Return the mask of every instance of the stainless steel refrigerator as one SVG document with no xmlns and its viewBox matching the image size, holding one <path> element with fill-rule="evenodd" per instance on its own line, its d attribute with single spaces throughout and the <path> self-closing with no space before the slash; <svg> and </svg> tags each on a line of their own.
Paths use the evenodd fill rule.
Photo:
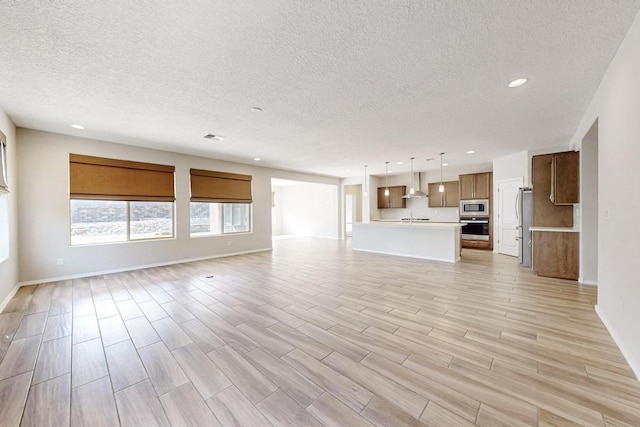
<svg viewBox="0 0 640 427">
<path fill-rule="evenodd" d="M 531 251 L 531 242 L 532 238 L 529 229 L 532 225 L 533 215 L 533 196 L 531 188 L 520 188 L 519 190 L 517 206 L 518 228 L 520 249 L 519 254 L 520 265 L 527 267 L 531 267 L 532 256 Z"/>
</svg>

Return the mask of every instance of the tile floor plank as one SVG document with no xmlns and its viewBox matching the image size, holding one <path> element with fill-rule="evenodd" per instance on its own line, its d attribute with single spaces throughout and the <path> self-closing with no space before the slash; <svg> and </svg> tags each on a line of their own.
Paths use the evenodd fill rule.
<svg viewBox="0 0 640 427">
<path fill-rule="evenodd" d="M 171 424 L 175 426 L 184 425 L 216 427 L 221 425 L 202 398 L 191 383 L 187 383 L 160 397 L 160 401 L 165 409 L 166 413 Z"/>
<path fill-rule="evenodd" d="M 72 335 L 71 334 L 72 324 L 72 317 L 71 313 L 66 313 L 53 316 L 49 316 L 46 325 L 43 335 L 43 341 L 48 341 Z"/>
<path fill-rule="evenodd" d="M 243 426 L 268 427 L 272 426 L 260 411 L 258 411 L 255 407 L 235 386 L 231 386 L 208 400 L 207 404 L 223 426 L 236 426 L 241 427 Z"/>
<path fill-rule="evenodd" d="M 76 426 L 80 427 L 87 426 L 103 426 L 107 427 L 120 425 L 110 381 L 108 377 L 104 377 L 95 381 L 73 389 L 71 399 L 71 426 Z"/>
<path fill-rule="evenodd" d="M 71 358 L 72 352 L 71 341 L 71 337 L 69 336 L 54 340 L 48 341 L 41 344 L 32 381 L 33 384 L 37 384 L 71 372 Z"/>
<path fill-rule="evenodd" d="M 21 426 L 68 426 L 70 421 L 71 383 L 71 374 L 67 374 L 32 386 L 30 390 L 22 421 Z"/>
<path fill-rule="evenodd" d="M 6 379 L 0 380 L 0 419 L 2 423 L 8 426 L 15 426 L 19 425 L 24 411 L 31 380 L 32 372 L 29 371 Z"/>
<path fill-rule="evenodd" d="M 358 384 L 298 349 L 297 349 L 282 357 L 282 360 L 324 389 L 330 392 L 348 406 L 359 413 L 367 404 L 373 396 L 371 392 Z"/>
<path fill-rule="evenodd" d="M 262 349 L 257 349 L 246 354 L 246 358 L 268 378 L 281 389 L 283 390 L 303 407 L 305 408 L 322 395 L 325 391 L 286 364 L 277 357 Z"/>
<path fill-rule="evenodd" d="M 157 394 L 160 396 L 188 382 L 188 378 L 172 354 L 161 341 L 138 350 L 141 359 Z"/>
<path fill-rule="evenodd" d="M 307 410 L 325 425 L 328 427 L 341 427 L 345 426 L 362 427 L 372 427 L 373 425 L 360 415 L 342 403 L 329 393 L 326 393 L 310 405 Z"/>
<path fill-rule="evenodd" d="M 143 426 L 150 426 L 169 427 L 170 425 L 162 406 L 149 380 L 138 383 L 116 393 L 115 398 L 120 418 L 121 425 L 134 427 Z"/>
<path fill-rule="evenodd" d="M 72 387 L 75 388 L 109 375 L 103 348 L 100 337 L 92 340 L 86 341 L 73 345 L 72 350 Z"/>
<path fill-rule="evenodd" d="M 114 392 L 119 391 L 129 386 L 137 383 L 147 378 L 147 374 L 135 348 L 130 340 L 127 340 L 108 347 L 104 349 L 111 380 Z"/>
<path fill-rule="evenodd" d="M 15 340 L 26 338 L 37 335 L 42 334 L 44 330 L 47 319 L 47 312 L 42 312 L 23 316 L 21 324 L 20 325 L 15 333 L 14 338 Z"/>
<path fill-rule="evenodd" d="M 160 341 L 162 340 L 146 317 L 143 316 L 124 321 L 126 327 L 133 342 L 138 349 Z"/>
<path fill-rule="evenodd" d="M 24 373 L 34 369 L 39 348 L 41 336 L 37 335 L 32 337 L 12 341 L 0 365 L 0 380 Z"/>
<path fill-rule="evenodd" d="M 152 325 L 170 351 L 193 342 L 191 339 L 172 318 L 168 317 L 152 322 Z"/>
<path fill-rule="evenodd" d="M 249 400 L 255 404 L 261 401 L 277 389 L 273 383 L 231 347 L 225 346 L 211 352 L 208 355 L 213 361 L 233 383 Z"/>
<path fill-rule="evenodd" d="M 174 356 L 201 396 L 206 400 L 233 384 L 194 342 L 172 351 Z"/>
<path fill-rule="evenodd" d="M 128 332 L 120 316 L 116 315 L 98 320 L 103 343 L 105 347 L 130 339 Z"/>
<path fill-rule="evenodd" d="M 265 416 L 271 423 L 277 426 L 290 426 L 292 427 L 301 426 L 322 427 L 322 424 L 308 412 L 281 390 L 278 390 L 256 405 L 256 406 Z"/>
</svg>

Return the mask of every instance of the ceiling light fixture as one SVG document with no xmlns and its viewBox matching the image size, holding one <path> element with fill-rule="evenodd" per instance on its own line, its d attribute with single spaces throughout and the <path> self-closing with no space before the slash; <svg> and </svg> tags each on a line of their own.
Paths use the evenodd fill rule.
<svg viewBox="0 0 640 427">
<path fill-rule="evenodd" d="M 72 124 L 71 127 L 75 129 L 83 130 L 86 128 L 82 125 L 78 124 Z"/>
<path fill-rule="evenodd" d="M 262 108 L 258 107 L 251 107 L 251 112 L 258 113 L 259 113 L 263 111 Z"/>
<path fill-rule="evenodd" d="M 388 161 L 386 162 L 385 163 L 385 168 L 386 172 L 385 177 L 385 185 L 384 196 L 388 197 L 390 193 L 388 185 L 388 175 L 390 172 L 388 171 L 388 167 L 389 161 Z"/>
<path fill-rule="evenodd" d="M 260 157 L 256 157 L 252 160 L 257 161 L 261 161 L 261 158 Z"/>
<path fill-rule="evenodd" d="M 202 137 L 206 139 L 220 140 L 224 139 L 224 136 L 213 134 L 209 133 Z"/>
<path fill-rule="evenodd" d="M 443 181 L 443 169 L 442 171 L 443 166 L 444 166 L 442 162 L 443 156 L 446 153 L 442 152 L 440 154 L 439 152 L 440 158 L 441 167 L 440 180 L 440 184 L 438 188 L 438 190 L 440 193 L 444 193 L 445 189 Z"/>
<path fill-rule="evenodd" d="M 364 165 L 364 172 L 365 170 L 364 177 L 364 197 L 367 198 L 368 196 L 368 186 L 367 171 L 368 165 Z"/>
<path fill-rule="evenodd" d="M 470 150 L 465 153 L 467 154 L 473 154 L 476 152 L 474 150 Z"/>
<path fill-rule="evenodd" d="M 508 87 L 513 88 L 518 87 L 526 83 L 529 80 L 526 78 L 518 78 L 518 79 L 511 81 L 508 85 Z"/>
<path fill-rule="evenodd" d="M 397 163 L 398 165 L 402 165 L 404 163 L 402 161 L 398 161 Z"/>
</svg>

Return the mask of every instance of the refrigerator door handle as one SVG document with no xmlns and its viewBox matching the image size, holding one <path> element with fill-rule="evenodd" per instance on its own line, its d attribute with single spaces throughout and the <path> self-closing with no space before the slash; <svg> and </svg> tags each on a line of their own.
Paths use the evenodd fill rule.
<svg viewBox="0 0 640 427">
<path fill-rule="evenodd" d="M 517 222 L 520 223 L 519 206 L 518 202 L 520 196 L 521 190 L 519 190 L 516 196 L 515 203 L 515 211 Z"/>
</svg>

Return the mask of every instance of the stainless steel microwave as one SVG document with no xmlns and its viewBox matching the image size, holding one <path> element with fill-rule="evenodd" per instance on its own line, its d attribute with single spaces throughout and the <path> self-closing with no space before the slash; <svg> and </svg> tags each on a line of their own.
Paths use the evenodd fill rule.
<svg viewBox="0 0 640 427">
<path fill-rule="evenodd" d="M 475 200 L 464 200 L 460 201 L 460 217 L 477 216 L 489 216 L 489 199 L 477 199 Z"/>
</svg>

